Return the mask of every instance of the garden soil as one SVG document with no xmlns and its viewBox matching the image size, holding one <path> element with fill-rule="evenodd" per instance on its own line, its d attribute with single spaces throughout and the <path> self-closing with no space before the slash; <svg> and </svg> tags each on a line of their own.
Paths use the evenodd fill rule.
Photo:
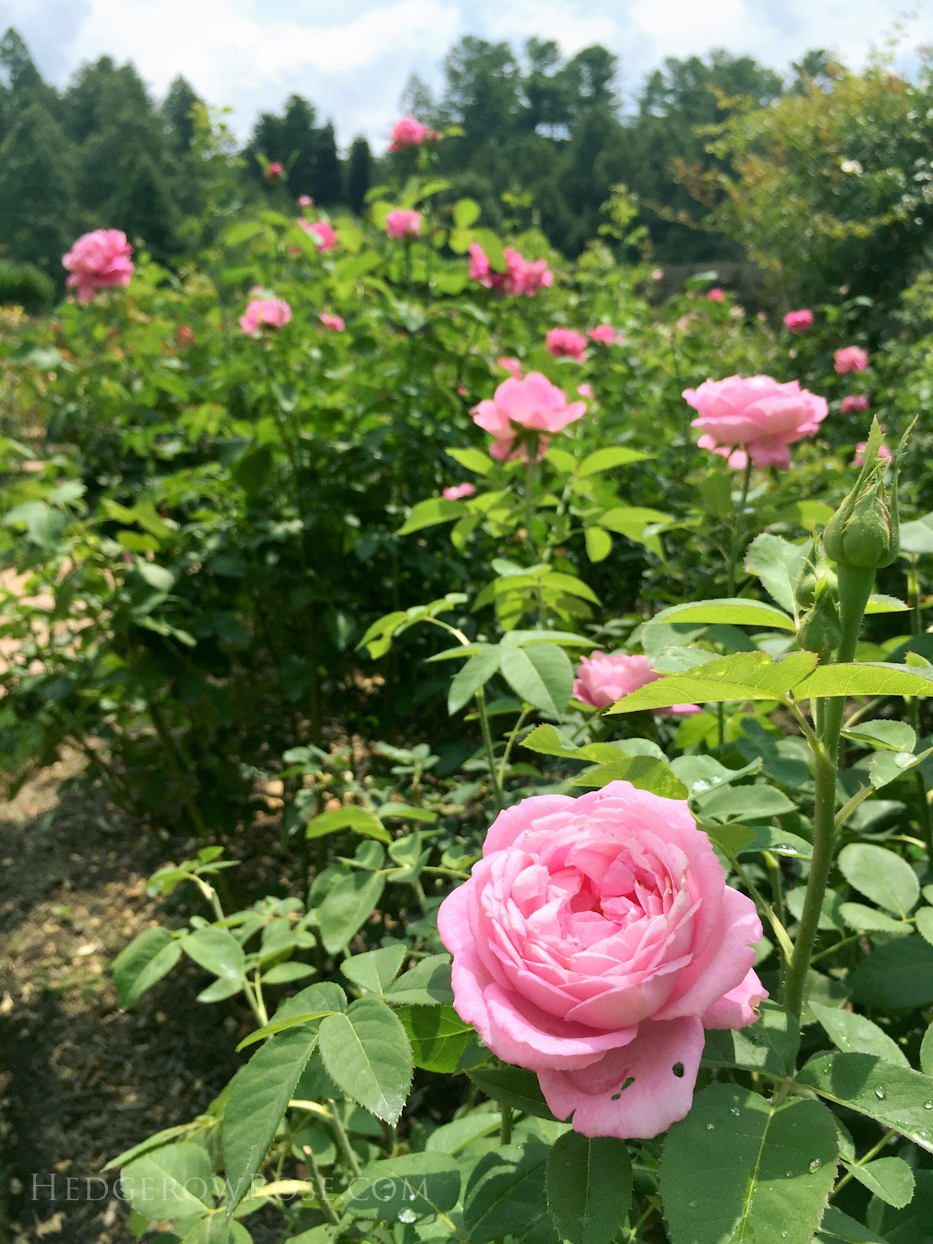
<svg viewBox="0 0 933 1244">
<path fill-rule="evenodd" d="M 131 1244 L 127 1208 L 114 1193 L 114 1172 L 105 1183 L 94 1179 L 111 1158 L 160 1129 L 192 1119 L 224 1086 L 239 1064 L 233 1048 L 251 1024 L 234 1002 L 203 1006 L 195 998 L 207 979 L 192 965 L 180 965 L 127 1013 L 120 1012 L 108 969 L 114 957 L 137 933 L 157 921 L 157 905 L 145 894 L 145 880 L 156 867 L 192 851 L 192 842 L 143 827 L 110 804 L 102 790 L 67 781 L 79 777 L 84 759 L 73 753 L 41 773 L 0 810 L 0 1244 Z M 256 1215 L 248 1223 L 257 1244 L 280 1239 L 281 1227 Z M 174 923 L 163 905 L 157 922 Z"/>
</svg>

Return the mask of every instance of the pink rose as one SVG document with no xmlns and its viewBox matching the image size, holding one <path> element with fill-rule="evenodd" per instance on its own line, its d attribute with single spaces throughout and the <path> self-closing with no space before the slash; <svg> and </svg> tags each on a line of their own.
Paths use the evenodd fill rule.
<svg viewBox="0 0 933 1244">
<path fill-rule="evenodd" d="M 864 464 L 863 454 L 867 446 L 867 441 L 862 441 L 857 444 L 853 462 L 853 466 L 862 467 Z M 879 460 L 890 460 L 893 456 L 891 451 L 885 444 L 881 444 L 878 450 L 877 456 Z"/>
<path fill-rule="evenodd" d="M 475 423 L 495 437 L 489 454 L 498 461 L 519 456 L 528 459 L 527 441 L 537 439 L 538 459 L 542 457 L 552 436 L 585 413 L 586 407 L 583 401 L 568 404 L 564 393 L 540 373 L 533 372 L 520 379 L 511 377 L 498 386 L 492 400 L 481 401 L 471 412 Z M 520 436 L 522 443 L 521 448 L 513 452 L 514 442 Z"/>
<path fill-rule="evenodd" d="M 267 164 L 263 170 L 263 176 L 268 185 L 278 185 L 283 179 L 285 170 L 282 164 L 276 161 L 272 161 Z"/>
<path fill-rule="evenodd" d="M 458 485 L 450 486 L 442 490 L 442 494 L 443 498 L 451 500 L 459 500 L 471 496 L 475 493 L 475 486 L 467 481 Z"/>
<path fill-rule="evenodd" d="M 93 299 L 98 288 L 128 285 L 135 268 L 130 258 L 133 249 L 122 231 L 113 229 L 99 229 L 83 235 L 76 240 L 69 251 L 62 259 L 62 265 L 72 273 L 67 280 L 67 286 L 76 288 L 78 302 L 87 303 Z"/>
<path fill-rule="evenodd" d="M 841 374 L 864 371 L 869 365 L 869 355 L 865 349 L 855 346 L 836 349 L 834 356 L 834 367 L 836 372 Z"/>
<path fill-rule="evenodd" d="M 549 330 L 546 334 L 546 348 L 553 357 L 570 357 L 579 361 L 585 357 L 587 345 L 587 338 L 570 328 L 556 327 Z"/>
<path fill-rule="evenodd" d="M 814 435 L 828 411 L 826 400 L 801 388 L 797 381 L 782 384 L 767 376 L 742 377 L 737 375 L 718 381 L 708 379 L 696 390 L 685 390 L 682 397 L 701 414 L 691 425 L 702 432 L 697 445 L 725 457 L 732 468 L 743 470 L 749 459 L 758 467 L 775 466 L 783 470 L 790 467 L 790 456 L 787 445 L 807 436 Z"/>
<path fill-rule="evenodd" d="M 707 836 L 698 830 L 686 804 L 639 790 L 624 780 L 574 799 L 559 794 L 528 798 L 498 814 L 470 879 L 445 899 L 438 913 L 439 935 L 453 955 L 452 981 L 457 1011 L 498 1057 L 536 1072 L 549 1109 L 583 1135 L 650 1139 L 688 1114 L 704 1043 L 704 1028 L 740 1028 L 755 1021 L 754 1009 L 767 995 L 753 970 L 754 948 L 763 931 L 752 901 L 729 886 Z"/>
<path fill-rule="evenodd" d="M 388 238 L 401 239 L 417 236 L 420 231 L 422 215 L 417 211 L 405 209 L 395 209 L 386 216 L 385 227 Z"/>
<path fill-rule="evenodd" d="M 177 334 L 177 339 L 179 343 L 185 345 L 192 344 L 196 344 L 196 335 L 191 327 L 184 324 L 179 327 Z"/>
<path fill-rule="evenodd" d="M 466 396 L 468 393 L 468 388 L 464 385 L 458 385 L 456 390 L 459 396 Z"/>
<path fill-rule="evenodd" d="M 587 383 L 583 383 L 577 386 L 577 393 L 582 397 L 588 399 L 593 399 L 595 395 L 592 386 Z"/>
<path fill-rule="evenodd" d="M 323 326 L 333 331 L 340 332 L 345 331 L 345 322 L 341 316 L 335 314 L 325 313 L 321 313 L 318 317 Z"/>
<path fill-rule="evenodd" d="M 391 133 L 392 142 L 388 149 L 391 152 L 397 152 L 406 147 L 413 147 L 421 145 L 434 132 L 410 115 L 405 115 L 393 127 Z"/>
<path fill-rule="evenodd" d="M 790 331 L 796 331 L 808 329 L 813 325 L 814 321 L 813 313 L 808 309 L 800 309 L 788 312 L 783 318 L 783 322 L 786 328 Z"/>
<path fill-rule="evenodd" d="M 624 335 L 616 332 L 613 326 L 606 324 L 601 324 L 588 331 L 587 335 L 595 342 L 610 345 L 624 340 Z"/>
<path fill-rule="evenodd" d="M 521 378 L 522 374 L 522 368 L 519 360 L 509 357 L 503 356 L 496 359 L 497 366 L 505 369 L 517 378 Z"/>
<path fill-rule="evenodd" d="M 297 200 L 298 206 L 304 209 L 313 205 L 313 199 L 309 196 L 305 194 L 301 194 Z"/>
<path fill-rule="evenodd" d="M 527 262 L 520 253 L 508 247 L 504 249 L 506 272 L 498 273 L 491 268 L 488 258 L 479 243 L 473 242 L 469 248 L 470 264 L 469 275 L 471 279 L 478 280 L 484 287 L 499 290 L 507 296 L 527 295 L 534 296 L 540 288 L 549 287 L 553 282 L 553 275 L 548 268 L 545 260 Z"/>
<path fill-rule="evenodd" d="M 725 297 L 725 291 L 717 286 L 707 291 L 706 296 L 707 300 L 714 302 L 722 302 Z"/>
<path fill-rule="evenodd" d="M 844 414 L 856 412 L 862 412 L 870 409 L 870 399 L 866 393 L 848 395 L 842 399 L 840 406 L 840 412 Z"/>
<path fill-rule="evenodd" d="M 279 299 L 253 299 L 249 303 L 244 314 L 239 320 L 240 325 L 244 332 L 254 336 L 262 326 L 278 330 L 291 320 L 291 308 L 285 300 Z"/>
<path fill-rule="evenodd" d="M 338 241 L 336 232 L 328 222 L 324 221 L 308 222 L 303 218 L 299 218 L 299 225 L 310 235 L 319 251 L 326 251 L 336 247 Z"/>
<path fill-rule="evenodd" d="M 665 274 L 663 268 L 657 268 L 652 271 L 651 276 L 652 281 L 659 281 L 663 279 Z"/>
<path fill-rule="evenodd" d="M 619 653 L 609 654 L 596 651 L 589 657 L 582 657 L 573 686 L 572 694 L 578 700 L 595 708 L 602 708 L 621 699 L 626 695 L 660 678 L 645 656 Z M 701 711 L 697 704 L 682 704 L 667 708 L 654 710 L 657 715 L 691 715 Z"/>
</svg>

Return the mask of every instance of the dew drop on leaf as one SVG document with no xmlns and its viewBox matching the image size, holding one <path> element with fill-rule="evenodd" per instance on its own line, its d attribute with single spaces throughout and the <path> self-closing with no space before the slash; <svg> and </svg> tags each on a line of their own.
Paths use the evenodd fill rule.
<svg viewBox="0 0 933 1244">
<path fill-rule="evenodd" d="M 714 1130 L 714 1124 L 710 1123 L 706 1124 L 706 1129 L 710 1131 Z"/>
<path fill-rule="evenodd" d="M 817 1158 L 809 1162 L 809 1169 L 812 1173 L 816 1171 L 821 1167 L 822 1163 L 821 1159 Z"/>
<path fill-rule="evenodd" d="M 929 1110 L 933 1109 L 933 1101 L 928 1101 L 923 1104 L 923 1109 Z"/>
<path fill-rule="evenodd" d="M 885 1097 L 885 1090 L 883 1086 L 879 1085 L 874 1089 L 875 1097 L 882 1101 Z"/>
<path fill-rule="evenodd" d="M 730 1109 L 730 1114 L 736 1117 L 740 1117 L 740 1110 L 734 1107 Z"/>
<path fill-rule="evenodd" d="M 412 1210 L 408 1208 L 403 1208 L 399 1213 L 399 1221 L 403 1223 L 411 1223 L 415 1221 L 417 1217 L 416 1213 Z"/>
</svg>

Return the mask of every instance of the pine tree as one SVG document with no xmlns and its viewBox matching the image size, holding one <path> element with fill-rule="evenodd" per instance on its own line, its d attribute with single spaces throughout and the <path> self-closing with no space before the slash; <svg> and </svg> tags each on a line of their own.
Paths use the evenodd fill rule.
<svg viewBox="0 0 933 1244">
<path fill-rule="evenodd" d="M 365 210 L 366 194 L 371 185 L 372 171 L 372 153 L 365 137 L 356 137 L 351 145 L 348 158 L 347 197 L 351 210 L 361 216 Z"/>
<path fill-rule="evenodd" d="M 314 188 L 312 195 L 321 206 L 331 206 L 345 202 L 346 197 L 344 193 L 342 167 L 337 151 L 333 123 L 329 121 L 317 134 L 314 173 Z"/>
<path fill-rule="evenodd" d="M 0 246 L 7 257 L 34 263 L 60 282 L 65 280 L 60 258 L 69 247 L 76 233 L 73 152 L 59 124 L 42 103 L 31 103 L 20 109 L 12 122 L 0 147 Z"/>
</svg>

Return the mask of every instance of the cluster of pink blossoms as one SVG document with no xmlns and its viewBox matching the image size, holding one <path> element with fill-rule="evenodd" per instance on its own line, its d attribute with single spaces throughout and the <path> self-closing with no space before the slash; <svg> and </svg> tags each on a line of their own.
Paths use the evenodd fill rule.
<svg viewBox="0 0 933 1244">
<path fill-rule="evenodd" d="M 436 141 L 439 136 L 436 131 L 426 126 L 410 115 L 405 115 L 393 127 L 391 133 L 392 142 L 388 148 L 389 152 L 395 153 L 405 148 L 421 146 L 426 141 Z"/>
<path fill-rule="evenodd" d="M 454 500 L 461 500 L 473 495 L 475 492 L 475 486 L 467 481 L 460 484 L 449 486 L 443 489 L 442 493 L 443 499 Z"/>
<path fill-rule="evenodd" d="M 866 370 L 869 365 L 869 355 L 865 349 L 855 346 L 848 346 L 836 350 L 834 356 L 834 368 L 837 373 L 842 374 L 853 372 L 860 372 Z"/>
<path fill-rule="evenodd" d="M 783 322 L 786 328 L 790 331 L 798 331 L 805 330 L 813 326 L 814 318 L 812 311 L 808 309 L 800 309 L 788 312 L 783 318 Z"/>
<path fill-rule="evenodd" d="M 736 375 L 719 381 L 707 380 L 696 389 L 683 390 L 683 397 L 700 415 L 691 424 L 702 432 L 697 445 L 725 457 L 732 468 L 744 469 L 750 460 L 757 467 L 773 466 L 787 470 L 791 464 L 788 445 L 806 436 L 813 436 L 829 411 L 826 400 L 800 387 L 797 380 L 782 384 L 767 376 L 744 377 Z"/>
<path fill-rule="evenodd" d="M 581 362 L 585 358 L 588 345 L 587 337 L 595 343 L 606 345 L 618 343 L 624 340 L 624 335 L 617 332 L 613 326 L 606 324 L 599 324 L 584 335 L 575 330 L 563 327 L 556 327 L 547 331 L 545 340 L 546 348 L 553 357 L 569 357 Z"/>
<path fill-rule="evenodd" d="M 125 287 L 129 284 L 135 267 L 130 259 L 133 249 L 122 231 L 113 229 L 99 229 L 80 236 L 62 259 L 62 264 L 71 274 L 67 280 L 67 286 L 76 289 L 78 302 L 85 303 L 91 302 L 99 288 L 119 286 Z"/>
<path fill-rule="evenodd" d="M 329 313 L 321 313 L 318 318 L 322 325 L 326 328 L 332 331 L 341 332 L 345 331 L 345 322 L 341 316 Z"/>
<path fill-rule="evenodd" d="M 595 708 L 602 708 L 621 699 L 632 692 L 662 677 L 654 670 L 647 657 L 640 655 L 595 652 L 589 657 L 582 657 L 573 686 L 572 694 L 578 700 Z M 701 711 L 697 704 L 682 704 L 653 711 L 659 715 L 692 715 Z"/>
<path fill-rule="evenodd" d="M 537 446 L 536 461 L 543 457 L 552 436 L 582 416 L 587 408 L 584 401 L 568 403 L 565 394 L 541 373 L 532 372 L 522 378 L 512 376 L 497 387 L 493 398 L 481 401 L 471 412 L 475 423 L 493 436 L 494 440 L 489 452 L 496 460 L 507 460 L 518 457 L 529 459 L 529 441 L 535 441 Z M 516 440 L 520 441 L 519 449 L 514 449 Z"/>
<path fill-rule="evenodd" d="M 846 395 L 842 400 L 840 406 L 840 412 L 844 414 L 860 412 L 864 412 L 870 408 L 870 400 L 867 394 L 861 393 Z"/>
<path fill-rule="evenodd" d="M 469 247 L 470 263 L 469 276 L 487 288 L 499 290 L 509 297 L 521 295 L 533 296 L 542 288 L 550 287 L 553 282 L 553 276 L 545 260 L 529 261 L 512 248 L 505 248 L 506 272 L 500 273 L 492 269 L 488 258 L 480 244 L 474 241 Z"/>
</svg>

